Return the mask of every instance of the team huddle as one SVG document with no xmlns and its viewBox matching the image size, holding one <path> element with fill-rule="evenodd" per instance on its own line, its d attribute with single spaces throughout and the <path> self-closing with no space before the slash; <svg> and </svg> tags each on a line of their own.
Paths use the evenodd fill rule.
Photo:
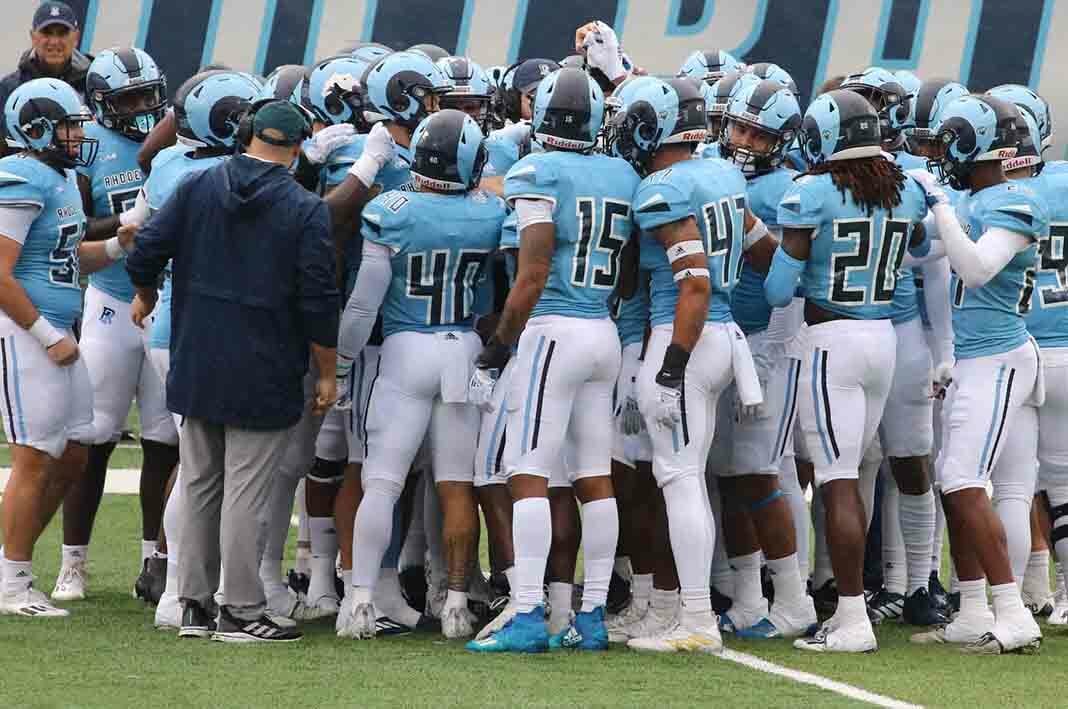
<svg viewBox="0 0 1068 709">
<path fill-rule="evenodd" d="M 85 100 L 60 80 L 39 78 L 16 89 L 3 109 L 14 154 L 0 161 L 0 348 L 5 436 L 13 446 L 13 477 L 4 494 L 0 613 L 40 618 L 69 614 L 52 602 L 81 601 L 89 592 L 89 540 L 108 462 L 135 399 L 141 421 L 143 541 L 135 592 L 155 607 L 155 626 L 187 636 L 246 642 L 298 640 L 297 623 L 335 617 L 337 636 L 354 640 L 434 630 L 478 653 L 605 649 L 613 642 L 646 652 L 721 652 L 726 634 L 820 652 L 872 652 L 878 648 L 874 625 L 899 621 L 916 627 L 915 644 L 955 643 L 975 655 L 1034 651 L 1043 637 L 1035 616 L 1068 625 L 1064 566 L 1050 592 L 1050 555 L 1068 562 L 1068 163 L 1043 161 L 1053 131 L 1046 102 L 1024 86 L 1004 85 L 976 95 L 957 82 L 871 67 L 827 82 L 804 110 L 789 72 L 772 63 L 743 64 L 725 51 L 695 51 L 673 78 L 654 78 L 631 64 L 611 27 L 596 21 L 576 30 L 575 55 L 489 68 L 429 44 L 398 51 L 364 42 L 308 67 L 283 65 L 266 78 L 210 66 L 181 85 L 168 106 L 166 81 L 144 50 L 101 51 L 88 70 Z M 141 229 L 188 178 L 247 148 L 250 116 L 275 100 L 301 108 L 308 131 L 293 177 L 329 205 L 343 301 L 336 356 L 337 403 L 323 416 L 315 412 L 315 363 L 305 377 L 308 410 L 292 431 L 257 529 L 265 614 L 260 622 L 222 633 L 225 578 L 210 603 L 181 593 L 182 540 L 199 526 L 183 502 L 179 419 L 167 411 L 172 280 L 163 277 L 157 303 L 137 295 L 124 262 Z M 32 587 L 32 547 L 61 503 L 65 507 L 62 569 L 50 598 Z M 866 541 L 878 504 L 882 579 L 873 587 L 865 573 Z M 284 580 L 282 562 L 295 499 L 300 520 L 297 567 Z M 954 572 L 945 589 L 938 573 L 947 528 Z M 477 550 L 484 532 L 491 569 L 482 571 Z"/>
</svg>

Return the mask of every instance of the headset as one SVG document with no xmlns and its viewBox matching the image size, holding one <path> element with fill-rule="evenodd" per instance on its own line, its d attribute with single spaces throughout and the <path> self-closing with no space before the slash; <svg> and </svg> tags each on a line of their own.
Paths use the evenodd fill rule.
<svg viewBox="0 0 1068 709">
<path fill-rule="evenodd" d="M 304 119 L 302 135 L 302 141 L 311 138 L 313 134 L 314 115 L 303 106 L 299 106 L 287 100 L 273 97 L 259 100 L 251 104 L 240 120 L 236 133 L 235 146 L 237 153 L 244 152 L 250 145 L 254 136 L 254 119 L 257 112 L 266 106 L 273 103 L 282 103 L 288 105 L 301 114 Z M 266 137 L 259 137 L 266 143 L 276 145 L 280 144 Z"/>
<path fill-rule="evenodd" d="M 491 112 L 497 115 L 503 121 L 507 120 L 518 121 L 520 112 L 520 92 L 516 90 L 508 83 L 508 79 L 525 60 L 520 60 L 508 66 L 500 76 L 491 104 Z"/>
</svg>

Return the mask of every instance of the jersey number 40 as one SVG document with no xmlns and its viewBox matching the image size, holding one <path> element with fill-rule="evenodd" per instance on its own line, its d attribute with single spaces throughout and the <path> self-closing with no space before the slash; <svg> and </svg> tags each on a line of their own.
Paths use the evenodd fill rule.
<svg viewBox="0 0 1068 709">
<path fill-rule="evenodd" d="M 466 321 L 471 315 L 471 309 L 474 298 L 474 289 L 481 277 L 483 264 L 490 252 L 485 250 L 460 250 L 455 255 L 450 249 L 408 255 L 408 280 L 407 294 L 409 298 L 426 301 L 427 307 L 426 324 L 431 326 L 449 325 Z"/>
</svg>

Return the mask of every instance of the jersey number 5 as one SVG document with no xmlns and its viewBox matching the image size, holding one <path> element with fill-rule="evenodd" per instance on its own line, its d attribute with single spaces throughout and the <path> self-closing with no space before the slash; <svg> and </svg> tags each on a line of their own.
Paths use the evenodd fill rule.
<svg viewBox="0 0 1068 709">
<path fill-rule="evenodd" d="M 77 278 L 77 249 L 80 242 L 82 223 L 71 223 L 60 226 L 56 246 L 49 254 L 50 265 L 49 274 L 50 281 L 58 285 L 73 287 L 78 287 Z"/>
<path fill-rule="evenodd" d="M 579 228 L 579 237 L 573 258 L 571 282 L 573 286 L 613 290 L 618 279 L 618 258 L 629 236 L 630 203 L 604 198 L 600 200 L 600 210 L 597 209 L 597 201 L 592 198 L 576 198 L 576 212 Z M 596 231 L 597 241 L 593 251 L 605 254 L 607 258 L 607 267 L 597 266 L 589 269 L 590 246 Z M 622 234 L 617 231 L 618 221 L 623 221 L 627 227 L 626 233 Z M 589 282 L 592 269 L 592 284 Z"/>
</svg>

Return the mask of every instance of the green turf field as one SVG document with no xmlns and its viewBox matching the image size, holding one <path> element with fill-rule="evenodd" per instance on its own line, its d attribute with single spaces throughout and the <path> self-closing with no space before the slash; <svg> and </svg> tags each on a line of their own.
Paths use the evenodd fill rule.
<svg viewBox="0 0 1068 709">
<path fill-rule="evenodd" d="M 680 706 L 779 707 L 861 705 L 845 697 L 711 657 L 641 656 L 621 648 L 604 654 L 560 654 L 524 657 L 474 656 L 434 635 L 360 642 L 337 640 L 330 624 L 309 626 L 303 643 L 283 647 L 237 646 L 178 638 L 152 629 L 151 613 L 130 595 L 139 553 L 139 514 L 136 496 L 107 495 L 98 517 L 91 558 L 91 598 L 71 605 L 71 618 L 45 621 L 0 617 L 0 707 L 77 707 L 266 706 L 290 703 L 297 707 L 354 706 Z M 1041 655 L 1029 657 L 964 657 L 951 648 L 910 647 L 905 628 L 894 626 L 878 630 L 881 650 L 873 656 L 824 656 L 803 654 L 784 643 L 745 643 L 727 639 L 729 648 L 904 701 L 929 706 L 966 707 L 1005 706 L 1065 706 L 1064 669 L 1068 660 L 1068 633 L 1049 629 Z M 56 519 L 41 542 L 35 567 L 39 589 L 51 590 L 58 567 L 60 527 Z"/>
</svg>

